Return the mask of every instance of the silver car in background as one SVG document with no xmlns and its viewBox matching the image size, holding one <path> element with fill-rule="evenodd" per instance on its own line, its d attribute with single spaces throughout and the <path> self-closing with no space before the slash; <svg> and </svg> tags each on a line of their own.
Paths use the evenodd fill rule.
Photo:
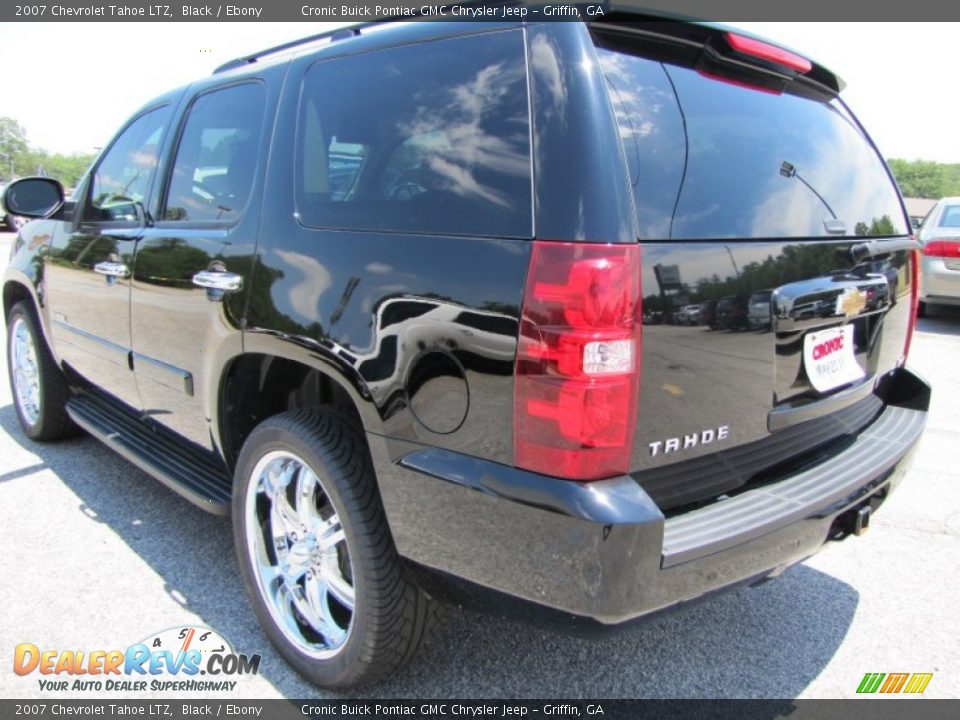
<svg viewBox="0 0 960 720">
<path fill-rule="evenodd" d="M 926 217 L 919 234 L 919 239 L 923 245 L 919 294 L 920 303 L 918 313 L 921 317 L 925 312 L 927 305 L 960 305 L 960 197 L 942 198 Z"/>
</svg>

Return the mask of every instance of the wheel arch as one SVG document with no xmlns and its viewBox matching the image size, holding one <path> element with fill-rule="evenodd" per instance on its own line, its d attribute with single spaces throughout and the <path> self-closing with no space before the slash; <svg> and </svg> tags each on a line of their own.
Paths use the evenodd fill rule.
<svg viewBox="0 0 960 720">
<path fill-rule="evenodd" d="M 332 407 L 344 414 L 362 432 L 368 428 L 369 420 L 360 409 L 365 405 L 360 390 L 336 372 L 318 363 L 271 352 L 249 351 L 235 356 L 225 365 L 217 389 L 216 403 L 217 437 L 225 460 L 230 468 L 234 467 L 244 442 L 255 427 L 268 418 L 284 412 L 310 407 Z"/>
<path fill-rule="evenodd" d="M 3 314 L 6 319 L 14 305 L 21 301 L 27 300 L 34 304 L 34 310 L 37 310 L 36 300 L 32 291 L 26 284 L 14 279 L 5 281 L 3 288 Z"/>
</svg>

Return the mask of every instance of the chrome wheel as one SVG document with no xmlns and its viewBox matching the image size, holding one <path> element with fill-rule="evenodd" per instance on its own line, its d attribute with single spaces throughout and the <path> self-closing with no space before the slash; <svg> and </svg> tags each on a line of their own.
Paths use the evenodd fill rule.
<svg viewBox="0 0 960 720">
<path fill-rule="evenodd" d="M 301 652 L 318 659 L 332 657 L 343 647 L 351 630 L 355 604 L 353 573 L 345 535 L 336 509 L 318 477 L 302 459 L 287 451 L 274 451 L 263 456 L 253 470 L 244 500 L 247 551 L 261 596 L 278 628 Z"/>
<path fill-rule="evenodd" d="M 30 328 L 23 317 L 16 317 L 10 334 L 11 344 L 9 352 L 14 396 L 22 416 L 29 425 L 37 425 L 40 415 L 41 384 L 37 351 Z"/>
</svg>

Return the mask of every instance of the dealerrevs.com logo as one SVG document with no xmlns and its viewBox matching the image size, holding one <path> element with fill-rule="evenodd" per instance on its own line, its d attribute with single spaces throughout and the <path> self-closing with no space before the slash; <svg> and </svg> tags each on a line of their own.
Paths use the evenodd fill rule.
<svg viewBox="0 0 960 720">
<path fill-rule="evenodd" d="M 168 629 L 151 635 L 123 650 L 71 650 L 43 649 L 32 643 L 20 643 L 14 649 L 14 672 L 23 677 L 36 673 L 40 691 L 56 691 L 136 692 L 141 691 L 233 691 L 238 683 L 233 677 L 257 674 L 261 658 L 259 654 L 247 655 L 236 653 L 222 637 L 208 628 L 188 626 Z"/>
</svg>

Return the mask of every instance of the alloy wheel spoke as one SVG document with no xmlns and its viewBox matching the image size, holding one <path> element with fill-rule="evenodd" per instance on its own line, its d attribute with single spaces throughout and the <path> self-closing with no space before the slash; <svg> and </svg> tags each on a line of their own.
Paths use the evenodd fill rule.
<svg viewBox="0 0 960 720">
<path fill-rule="evenodd" d="M 328 601 L 328 588 L 316 574 L 310 574 L 305 581 L 305 599 L 317 624 L 310 623 L 313 629 L 323 636 L 328 645 L 334 646 L 338 645 L 343 641 L 346 631 L 338 625 L 330 612 Z"/>
<path fill-rule="evenodd" d="M 328 592 L 342 605 L 347 609 L 353 611 L 355 606 L 355 592 L 353 586 L 344 578 L 336 561 L 336 557 L 333 557 L 331 561 L 325 561 L 321 563 L 320 570 L 320 577 L 326 587 Z"/>
<path fill-rule="evenodd" d="M 296 505 L 296 514 L 300 523 L 309 527 L 315 525 L 320 518 L 316 504 L 316 495 L 319 484 L 316 474 L 306 466 L 302 466 L 300 473 L 295 501 Z"/>
<path fill-rule="evenodd" d="M 299 520 L 296 511 L 289 501 L 288 490 L 290 483 L 298 471 L 298 464 L 294 462 L 288 462 L 282 465 L 272 466 L 264 479 L 264 489 L 270 498 L 271 506 L 270 520 L 274 537 L 278 539 L 282 536 L 287 536 L 294 541 L 303 537 L 305 528 Z"/>
<path fill-rule="evenodd" d="M 275 536 L 282 535 L 288 536 L 295 540 L 301 538 L 304 533 L 304 529 L 298 519 L 295 511 L 291 505 L 285 492 L 282 491 L 272 497 L 271 514 L 271 523 L 273 527 Z"/>
<path fill-rule="evenodd" d="M 303 613 L 310 614 L 302 595 L 302 589 L 297 585 L 292 586 L 282 579 L 278 588 L 278 608 L 286 610 L 281 612 L 283 622 L 287 629 L 299 636 L 302 636 L 302 631 L 297 622 L 298 616 L 313 627 L 310 618 Z"/>
<path fill-rule="evenodd" d="M 334 514 L 327 519 L 320 522 L 315 529 L 317 545 L 322 552 L 334 547 L 345 540 L 345 535 L 337 514 Z"/>
</svg>

